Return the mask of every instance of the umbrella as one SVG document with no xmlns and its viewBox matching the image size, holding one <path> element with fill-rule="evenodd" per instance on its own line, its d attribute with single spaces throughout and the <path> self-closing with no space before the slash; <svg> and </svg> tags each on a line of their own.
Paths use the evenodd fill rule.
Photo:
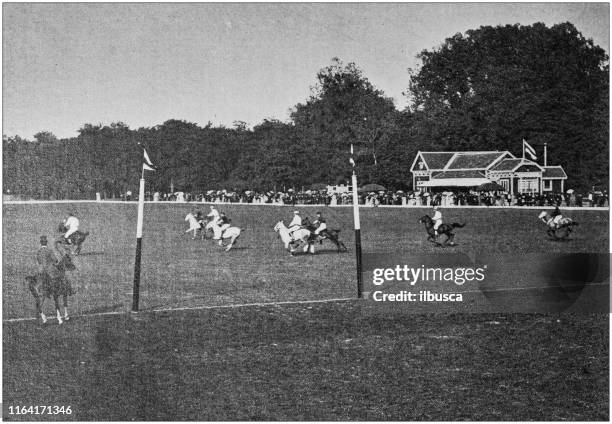
<svg viewBox="0 0 612 424">
<path fill-rule="evenodd" d="M 569 189 L 565 192 L 568 194 L 570 194 L 574 193 L 574 190 L 573 189 Z"/>
<path fill-rule="evenodd" d="M 376 184 L 367 184 L 358 189 L 358 191 L 366 192 L 386 191 L 386 188 L 383 186 Z"/>
<path fill-rule="evenodd" d="M 327 189 L 327 185 L 323 183 L 315 183 L 311 185 L 311 189 L 314 190 L 325 190 Z"/>
<path fill-rule="evenodd" d="M 395 193 L 400 194 L 405 194 L 405 192 L 401 190 L 399 190 Z"/>
<path fill-rule="evenodd" d="M 506 188 L 499 184 L 495 182 L 489 182 L 480 185 L 477 188 L 478 191 L 507 191 Z"/>
</svg>

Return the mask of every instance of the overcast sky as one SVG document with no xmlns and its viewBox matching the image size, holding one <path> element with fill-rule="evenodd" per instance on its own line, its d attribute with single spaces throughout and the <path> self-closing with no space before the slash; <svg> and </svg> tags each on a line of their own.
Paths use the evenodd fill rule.
<svg viewBox="0 0 612 424">
<path fill-rule="evenodd" d="M 399 110 L 406 106 L 406 100 L 401 94 L 408 85 L 408 68 L 417 66 L 416 53 L 439 46 L 448 36 L 484 25 L 545 23 L 549 25 L 570 21 L 588 38 L 609 52 L 609 3 L 335 3 L 151 4 L 125 3 L 105 4 L 33 4 L 3 3 L 3 134 L 30 138 L 39 131 L 50 131 L 60 138 L 75 136 L 82 125 L 121 121 L 133 128 L 157 125 L 169 119 L 182 119 L 202 125 L 208 122 L 230 126 L 239 119 L 253 126 L 266 118 L 288 119 L 290 107 L 307 99 L 318 70 L 330 64 L 333 57 L 357 64 L 372 83 L 392 98 Z"/>
</svg>

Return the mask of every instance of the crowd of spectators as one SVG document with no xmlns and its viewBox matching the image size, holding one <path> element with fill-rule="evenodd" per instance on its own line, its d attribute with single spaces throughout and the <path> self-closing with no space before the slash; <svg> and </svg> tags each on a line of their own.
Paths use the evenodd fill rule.
<svg viewBox="0 0 612 424">
<path fill-rule="evenodd" d="M 368 206 L 390 205 L 407 206 L 543 206 L 580 207 L 586 206 L 605 207 L 610 206 L 607 191 L 590 191 L 583 194 L 569 190 L 565 193 L 527 193 L 511 194 L 503 192 L 449 191 L 434 193 L 417 191 L 413 192 L 395 191 L 359 192 L 359 203 Z M 199 202 L 214 203 L 239 203 L 262 204 L 299 205 L 324 205 L 328 206 L 349 205 L 353 202 L 352 193 L 328 193 L 324 190 L 311 190 L 300 192 L 289 190 L 285 192 L 257 192 L 248 190 L 243 192 L 235 192 L 224 190 L 215 191 L 211 190 L 204 193 L 197 194 L 182 192 L 169 193 L 147 192 L 145 200 L 152 201 Z M 124 197 L 125 200 L 135 200 L 129 191 Z"/>
</svg>

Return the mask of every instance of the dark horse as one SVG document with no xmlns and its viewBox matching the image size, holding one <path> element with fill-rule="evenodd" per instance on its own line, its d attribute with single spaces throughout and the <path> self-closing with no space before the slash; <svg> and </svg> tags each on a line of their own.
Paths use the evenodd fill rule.
<svg viewBox="0 0 612 424">
<path fill-rule="evenodd" d="M 68 297 L 76 293 L 66 278 L 66 271 L 72 271 L 76 269 L 69 254 L 64 254 L 55 266 L 51 273 L 38 273 L 33 276 L 27 276 L 25 279 L 28 284 L 28 287 L 35 299 L 37 313 L 40 317 L 43 323 L 46 323 L 47 319 L 42 309 L 45 298 L 53 298 L 55 306 L 58 322 L 60 324 L 64 323 L 60 312 L 59 296 L 63 297 L 64 315 L 64 320 L 69 320 L 68 309 Z"/>
<path fill-rule="evenodd" d="M 429 216 L 425 215 L 419 219 L 419 222 L 424 224 L 426 230 L 428 234 L 428 238 L 427 240 L 437 244 L 439 246 L 450 245 L 454 245 L 454 239 L 455 235 L 453 232 L 454 228 L 461 228 L 465 226 L 465 223 L 461 224 L 457 223 L 447 224 L 442 224 L 438 229 L 438 235 L 443 234 L 447 237 L 444 243 L 439 243 L 436 238 L 434 227 L 434 222 Z"/>
<path fill-rule="evenodd" d="M 321 244 L 323 239 L 327 239 L 331 241 L 336 246 L 338 254 L 342 250 L 346 252 L 348 250 L 342 241 L 339 240 L 339 229 L 323 229 L 319 234 L 319 241 Z M 307 229 L 312 232 L 313 236 L 316 229 L 316 227 L 309 221 L 308 217 L 305 217 L 302 223 L 303 227 Z"/>
<path fill-rule="evenodd" d="M 57 238 L 55 242 L 55 246 L 58 251 L 63 251 L 67 253 L 72 253 L 75 255 L 79 255 L 83 243 L 89 234 L 89 232 L 77 231 L 69 236 L 71 243 L 68 243 L 66 239 L 62 234 Z M 58 228 L 58 232 L 64 233 L 68 230 L 61 222 Z M 74 251 L 72 252 L 72 247 L 74 247 Z"/>
</svg>

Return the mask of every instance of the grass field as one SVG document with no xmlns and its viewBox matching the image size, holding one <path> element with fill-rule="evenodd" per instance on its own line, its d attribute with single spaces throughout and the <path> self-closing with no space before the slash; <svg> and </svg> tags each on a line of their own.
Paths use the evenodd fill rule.
<svg viewBox="0 0 612 424">
<path fill-rule="evenodd" d="M 134 204 L 75 204 L 83 229 L 91 232 L 70 278 L 77 290 L 70 309 L 78 317 L 61 327 L 55 322 L 44 327 L 33 321 L 6 321 L 34 317 L 34 306 L 22 277 L 35 271 L 34 257 L 40 235 L 55 236 L 55 227 L 71 205 L 3 205 L 3 418 L 36 420 L 44 417 L 7 415 L 8 405 L 71 404 L 72 416 L 47 416 L 43 419 L 74 420 L 197 420 L 451 420 L 455 419 L 528 420 L 603 420 L 608 418 L 608 313 L 588 314 L 588 305 L 571 313 L 543 314 L 474 314 L 469 301 L 456 310 L 439 308 L 437 304 L 424 304 L 413 310 L 401 308 L 382 309 L 372 302 L 354 300 L 331 302 L 191 310 L 187 308 L 258 303 L 354 298 L 356 291 L 351 209 L 321 208 L 331 228 L 338 228 L 350 252 L 338 255 L 330 244 L 320 245 L 318 255 L 288 256 L 272 228 L 279 219 L 290 220 L 293 207 L 223 205 L 224 210 L 244 232 L 235 249 L 226 253 L 209 241 L 191 240 L 184 217 L 193 205 L 146 204 L 143 243 L 141 309 L 145 312 L 134 318 L 120 313 L 131 307 L 135 235 L 136 208 Z M 477 256 L 487 254 L 518 256 L 544 253 L 608 253 L 608 211 L 574 211 L 567 213 L 581 224 L 569 242 L 550 242 L 534 210 L 446 209 L 445 221 L 467 222 L 467 227 L 457 230 L 457 247 L 441 249 L 429 244 L 418 220 L 428 209 L 363 208 L 361 213 L 363 251 L 369 253 L 438 254 L 442 251 Z M 534 292 L 520 291 L 526 303 Z M 315 208 L 298 208 L 312 217 Z M 182 311 L 146 312 L 186 307 Z"/>
</svg>

